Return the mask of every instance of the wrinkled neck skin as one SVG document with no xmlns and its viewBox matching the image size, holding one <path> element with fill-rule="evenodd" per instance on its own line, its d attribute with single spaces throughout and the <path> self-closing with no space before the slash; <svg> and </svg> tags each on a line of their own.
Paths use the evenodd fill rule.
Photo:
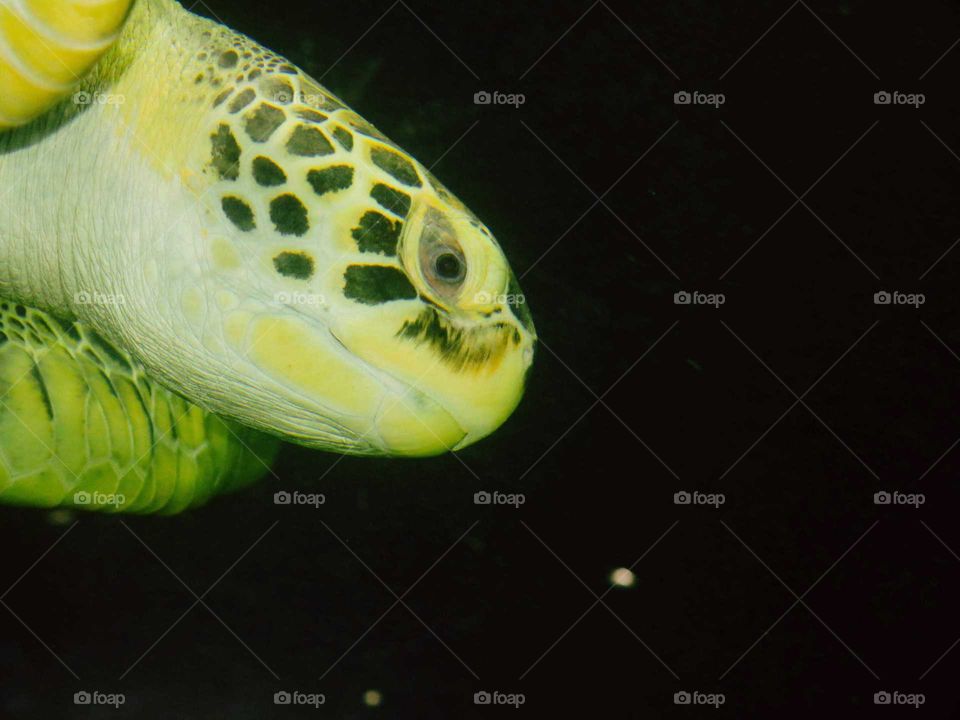
<svg viewBox="0 0 960 720">
<path fill-rule="evenodd" d="M 127 273 L 116 272 L 115 267 L 127 266 L 134 275 L 145 258 L 132 255 L 141 249 L 129 236 L 170 214 L 164 207 L 183 193 L 175 181 L 158 183 L 157 172 L 142 160 L 144 125 L 123 111 L 151 94 L 162 102 L 169 78 L 185 65 L 164 39 L 183 35 L 182 26 L 189 18 L 164 1 L 137 2 L 117 44 L 77 90 L 93 100 L 86 105 L 75 102 L 84 95 L 71 97 L 30 125 L 0 135 L 0 279 L 5 294 L 53 312 L 102 323 L 108 307 L 78 307 L 74 296 L 86 290 L 117 294 L 130 289 L 117 286 Z"/>
<path fill-rule="evenodd" d="M 253 384 L 249 368 L 235 367 L 216 332 L 201 338 L 197 323 L 186 320 L 182 300 L 191 287 L 202 288 L 210 263 L 210 243 L 198 235 L 198 215 L 209 211 L 201 201 L 209 186 L 195 176 L 200 143 L 209 141 L 209 104 L 184 102 L 183 94 L 191 92 L 198 69 L 195 57 L 213 23 L 188 13 L 171 0 L 138 0 L 116 44 L 78 88 L 91 102 L 79 105 L 71 97 L 32 124 L 0 136 L 0 293 L 64 317 L 79 319 L 129 351 L 162 383 L 213 411 L 270 432 L 288 432 L 295 437 L 314 409 L 301 406 L 294 394 L 266 382 Z M 265 421 L 257 408 L 268 401 L 290 425 L 279 428 L 276 417 Z M 199 297 L 201 306 L 211 298 Z"/>
</svg>

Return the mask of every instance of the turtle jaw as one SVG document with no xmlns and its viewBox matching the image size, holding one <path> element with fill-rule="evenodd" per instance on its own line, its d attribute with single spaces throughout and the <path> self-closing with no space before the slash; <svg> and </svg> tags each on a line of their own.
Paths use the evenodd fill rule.
<svg viewBox="0 0 960 720">
<path fill-rule="evenodd" d="M 414 387 L 408 387 L 405 393 L 393 393 L 384 399 L 375 421 L 375 428 L 385 454 L 396 456 L 419 457 L 438 455 L 458 447 L 467 436 L 466 432 L 448 411 Z"/>
<path fill-rule="evenodd" d="M 445 361 L 434 352 L 434 365 L 426 364 L 422 373 L 407 387 L 406 392 L 385 402 L 378 414 L 376 426 L 381 439 L 391 455 L 416 456 L 430 456 L 463 449 L 481 440 L 494 432 L 510 417 L 522 398 L 533 360 L 533 336 L 525 333 L 514 346 L 507 349 L 493 368 L 462 366 L 456 371 L 450 372 Z M 514 332 L 511 328 L 509 343 L 513 345 Z"/>
<path fill-rule="evenodd" d="M 331 331 L 346 351 L 382 381 L 389 391 L 378 412 L 373 430 L 385 455 L 426 456 L 464 448 L 493 433 L 510 416 L 522 398 L 534 354 L 535 334 L 506 312 L 457 320 L 418 300 L 381 305 L 379 322 L 371 322 L 362 315 L 341 319 Z"/>
</svg>

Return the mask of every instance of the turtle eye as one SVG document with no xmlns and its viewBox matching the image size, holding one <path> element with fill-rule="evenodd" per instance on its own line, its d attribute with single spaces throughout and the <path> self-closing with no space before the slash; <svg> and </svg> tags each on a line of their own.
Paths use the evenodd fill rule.
<svg viewBox="0 0 960 720">
<path fill-rule="evenodd" d="M 460 283 L 465 275 L 465 267 L 461 258 L 452 252 L 443 252 L 436 257 L 434 261 L 434 270 L 437 277 L 441 280 L 448 283 Z"/>
<path fill-rule="evenodd" d="M 421 273 L 432 290 L 443 300 L 455 300 L 461 289 L 467 274 L 467 263 L 462 249 L 457 240 L 455 231 L 446 219 L 439 213 L 428 214 L 420 240 L 419 254 Z"/>
</svg>

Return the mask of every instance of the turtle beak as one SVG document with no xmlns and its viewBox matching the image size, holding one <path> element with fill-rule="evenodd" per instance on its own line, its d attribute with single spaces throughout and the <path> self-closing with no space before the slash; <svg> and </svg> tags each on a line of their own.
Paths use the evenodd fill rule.
<svg viewBox="0 0 960 720">
<path fill-rule="evenodd" d="M 511 312 L 518 322 L 532 337 L 535 343 L 537 337 L 531 313 L 525 297 L 520 288 L 519 283 L 514 273 L 511 271 L 507 295 L 507 304 Z"/>
</svg>

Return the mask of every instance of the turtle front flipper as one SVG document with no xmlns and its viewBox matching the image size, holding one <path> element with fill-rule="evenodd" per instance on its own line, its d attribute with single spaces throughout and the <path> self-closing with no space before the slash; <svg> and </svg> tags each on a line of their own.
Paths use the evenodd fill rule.
<svg viewBox="0 0 960 720">
<path fill-rule="evenodd" d="M 69 507 L 99 511 L 172 514 L 201 504 L 212 496 L 247 484 L 265 474 L 279 445 L 275 439 L 228 422 L 188 402 L 148 379 L 132 359 L 80 323 L 60 322 L 47 313 L 0 299 L 0 503 L 46 507 Z"/>
<path fill-rule="evenodd" d="M 0 130 L 24 124 L 41 114 L 70 92 L 115 40 L 131 6 L 131 0 L 0 0 Z"/>
</svg>

